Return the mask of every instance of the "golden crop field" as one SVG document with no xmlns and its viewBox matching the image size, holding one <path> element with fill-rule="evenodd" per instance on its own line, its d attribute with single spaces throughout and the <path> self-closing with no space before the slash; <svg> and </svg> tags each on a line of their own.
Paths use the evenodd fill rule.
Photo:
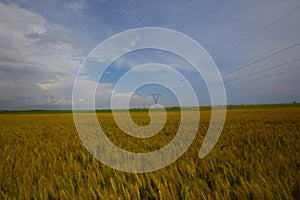
<svg viewBox="0 0 300 200">
<path fill-rule="evenodd" d="M 194 141 L 185 154 L 172 164 L 164 168 L 154 172 L 136 174 L 117 171 L 99 162 L 84 147 L 76 131 L 71 114 L 0 114 L 0 199 L 173 199 L 300 199 L 300 107 L 282 108 L 253 108 L 227 110 L 227 117 L 221 137 L 212 152 L 203 159 L 198 158 L 199 149 L 209 124 L 210 111 L 202 111 L 198 132 Z M 123 133 L 115 125 L 111 113 L 98 113 L 99 121 L 110 140 L 122 148 L 135 152 L 145 152 L 158 149 L 170 142 L 176 133 L 180 117 L 180 112 L 168 112 L 166 124 L 159 134 L 147 139 L 137 139 Z M 146 125 L 149 121 L 148 112 L 132 112 L 131 116 L 137 124 Z"/>
</svg>

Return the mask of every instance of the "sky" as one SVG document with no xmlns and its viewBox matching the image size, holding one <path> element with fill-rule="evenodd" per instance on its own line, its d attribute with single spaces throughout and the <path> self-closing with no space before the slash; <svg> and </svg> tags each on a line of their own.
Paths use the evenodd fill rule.
<svg viewBox="0 0 300 200">
<path fill-rule="evenodd" d="M 113 95 L 116 107 L 121 108 L 128 106 L 128 98 L 130 99 L 129 106 L 137 108 L 154 105 L 151 94 L 160 93 L 159 103 L 165 106 L 178 106 L 179 102 L 176 97 L 181 95 L 183 99 L 180 105 L 187 106 L 194 104 L 186 91 L 187 84 L 191 85 L 197 97 L 199 105 L 209 105 L 211 101 L 204 78 L 193 70 L 189 63 L 170 52 L 151 49 L 130 52 L 113 61 L 101 77 L 94 76 L 103 68 L 102 62 L 85 59 L 98 44 L 116 34 L 133 28 L 158 27 L 174 30 L 189 36 L 203 47 L 215 63 L 223 78 L 226 92 L 227 104 L 252 104 L 300 102 L 300 2 L 296 0 L 251 0 L 245 1 L 233 0 L 223 1 L 199 0 L 183 1 L 109 0 L 53 0 L 49 1 L 27 0 L 0 0 L 0 110 L 15 109 L 71 109 L 74 80 L 77 77 L 81 84 L 86 85 L 87 91 L 90 85 L 98 84 L 95 98 L 97 109 L 105 109 L 111 106 L 110 99 Z M 175 78 L 166 70 L 152 70 L 156 68 L 149 65 L 134 71 L 136 66 L 148 63 L 160 63 L 170 66 L 179 71 L 182 76 Z M 180 95 L 170 89 L 158 84 L 146 84 L 131 92 L 130 85 L 137 80 L 150 80 L 154 82 L 167 81 L 170 87 L 180 89 Z M 119 80 L 129 71 L 133 73 L 126 83 L 119 84 L 120 88 L 115 88 Z M 138 38 L 128 41 L 132 47 L 139 43 Z M 114 55 L 109 49 L 99 57 Z M 84 73 L 78 73 L 81 65 L 85 65 Z"/>
</svg>

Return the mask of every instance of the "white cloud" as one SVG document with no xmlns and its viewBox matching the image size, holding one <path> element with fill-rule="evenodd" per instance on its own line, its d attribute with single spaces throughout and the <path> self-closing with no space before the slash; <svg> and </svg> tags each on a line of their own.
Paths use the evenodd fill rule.
<svg viewBox="0 0 300 200">
<path fill-rule="evenodd" d="M 86 7 L 86 3 L 85 0 L 74 0 L 70 1 L 70 2 L 66 4 L 68 8 L 72 9 L 74 12 L 77 12 L 85 8 Z"/>
<path fill-rule="evenodd" d="M 90 53 L 89 58 L 90 60 L 106 64 L 114 60 L 123 54 L 127 53 L 134 49 L 137 46 L 140 39 L 137 35 L 133 34 L 127 34 L 123 37 L 113 37 L 111 38 L 107 41 L 105 41 L 98 46 Z"/>
<path fill-rule="evenodd" d="M 228 3 L 199 3 L 188 4 L 181 2 L 157 2 L 145 3 L 113 2 L 102 0 L 95 0 L 91 2 L 84 0 L 68 0 L 61 4 L 54 1 L 43 1 L 39 2 L 31 1 L 21 3 L 17 0 L 9 1 L 5 0 L 6 3 L 0 3 L 0 108 L 7 107 L 37 105 L 71 105 L 70 101 L 74 76 L 81 60 L 84 47 L 80 41 L 85 40 L 89 49 L 97 42 L 114 33 L 134 27 L 139 27 L 146 25 L 165 27 L 180 31 L 190 36 L 202 44 L 214 58 L 223 73 L 229 71 L 238 66 L 266 55 L 271 52 L 285 47 L 297 41 L 299 34 L 299 12 L 294 12 L 271 26 L 267 26 L 297 7 L 297 0 L 292 1 L 260 2 L 247 1 L 238 3 L 233 7 Z M 294 63 L 263 73 L 257 74 L 235 82 L 235 86 L 228 89 L 229 99 L 233 102 L 244 102 L 240 97 L 244 95 L 247 101 L 258 102 L 262 99 L 269 100 L 279 98 L 281 103 L 292 97 L 298 101 L 300 92 L 293 85 L 299 85 L 299 71 L 244 84 L 238 84 L 261 76 L 296 68 L 299 63 Z M 110 74 L 105 81 L 112 81 L 129 68 L 138 65 L 151 62 L 166 64 L 188 75 L 192 74 L 187 63 L 171 56 L 162 56 L 142 54 L 138 58 L 129 54 L 117 60 L 111 71 L 105 72 Z M 95 80 L 93 76 L 106 64 L 117 56 L 130 51 L 143 45 L 143 38 L 133 34 L 121 41 L 116 41 L 118 45 L 106 44 L 102 51 L 94 52 L 93 56 L 98 63 L 92 65 L 93 69 L 86 71 L 85 76 L 89 76 Z M 225 80 L 229 80 L 261 70 L 296 58 L 299 54 L 299 47 L 297 47 L 239 71 L 225 76 Z M 156 43 L 177 47 L 188 54 L 195 62 L 203 64 L 203 60 L 198 53 L 174 37 Z M 108 98 L 112 89 L 109 84 L 99 90 L 99 105 L 108 105 Z M 149 69 L 143 68 L 145 74 L 136 77 L 143 79 L 149 75 Z M 165 79 L 171 76 L 160 72 L 155 77 Z M 149 34 L 153 39 L 164 38 L 159 34 Z M 197 83 L 197 77 L 193 79 L 197 87 L 202 88 L 203 83 Z M 204 73 L 209 73 L 210 68 L 203 68 Z M 278 92 L 281 87 L 286 88 L 293 88 L 288 90 L 283 89 Z M 87 84 L 95 84 L 90 79 Z M 260 97 L 258 90 L 264 91 Z M 267 95 L 267 90 L 275 94 Z M 89 101 L 85 97 L 80 102 Z M 247 94 L 248 89 L 255 92 Z M 74 35 L 78 36 L 81 40 L 75 39 Z M 10 2 L 18 2 L 19 6 Z M 52 19 L 55 24 L 48 21 Z M 259 31 L 265 27 L 265 31 Z M 178 83 L 174 80 L 173 85 Z M 89 12 L 79 12 L 83 10 Z M 124 93 L 129 91 L 120 91 Z"/>
<path fill-rule="evenodd" d="M 108 1 L 107 0 L 96 0 L 100 3 L 104 3 Z"/>
<path fill-rule="evenodd" d="M 141 104 L 145 102 L 146 102 L 148 105 L 151 99 L 150 97 L 143 97 L 133 93 L 134 92 L 122 93 L 116 93 L 114 92 L 112 96 L 113 102 L 112 109 L 128 108 L 132 107 L 141 106 Z"/>
<path fill-rule="evenodd" d="M 79 76 L 76 79 L 76 85 L 74 94 L 73 99 L 74 108 L 77 109 L 92 109 L 95 104 L 96 109 L 103 108 L 110 108 L 110 103 L 111 97 L 113 93 L 113 85 L 108 83 L 98 83 L 94 81 L 90 80 L 87 77 Z"/>
<path fill-rule="evenodd" d="M 71 93 L 75 74 L 80 63 L 81 50 L 74 45 L 76 40 L 69 34 L 67 30 L 60 26 L 49 22 L 42 16 L 19 7 L 15 4 L 8 4 L 0 3 L 0 84 L 1 86 L 0 109 L 19 108 L 33 108 L 37 105 L 50 106 L 54 104 L 60 106 L 71 105 Z M 5 100 L 10 99 L 10 101 Z"/>
<path fill-rule="evenodd" d="M 48 90 L 54 87 L 54 84 L 52 83 L 37 83 L 37 84 L 40 88 L 44 90 Z"/>
<path fill-rule="evenodd" d="M 120 10 L 123 14 L 128 15 L 132 15 L 133 16 L 137 14 L 135 13 L 137 13 L 135 9 L 122 9 Z"/>
</svg>

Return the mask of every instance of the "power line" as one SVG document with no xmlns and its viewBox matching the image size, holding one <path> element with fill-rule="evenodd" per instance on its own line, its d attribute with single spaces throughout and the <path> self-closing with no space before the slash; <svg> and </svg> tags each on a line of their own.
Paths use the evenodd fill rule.
<svg viewBox="0 0 300 200">
<path fill-rule="evenodd" d="M 221 76 L 226 76 L 240 70 L 248 67 L 249 66 L 259 62 L 267 59 L 271 57 L 281 53 L 295 47 L 299 45 L 300 43 L 297 43 L 288 47 L 275 52 L 270 54 L 271 55 L 266 56 L 248 63 L 240 66 L 235 69 L 225 73 Z M 248 41 L 256 36 L 261 33 L 265 31 L 275 24 L 279 22 L 296 11 L 296 10 L 300 8 L 300 5 L 299 5 L 288 12 L 266 26 L 265 26 L 259 30 L 242 42 L 238 43 L 235 47 L 229 50 L 230 51 L 235 48 Z"/>
<path fill-rule="evenodd" d="M 252 76 L 256 74 L 258 74 L 262 72 L 268 71 L 272 69 L 273 69 L 289 64 L 300 60 L 300 58 L 299 58 L 283 63 L 270 67 L 257 71 L 253 73 L 252 73 L 242 76 L 236 78 L 228 81 L 225 81 L 224 84 L 226 84 L 232 82 L 233 82 L 242 78 L 244 78 Z"/>
<path fill-rule="evenodd" d="M 227 86 L 226 87 L 226 88 L 231 87 L 237 85 L 239 85 L 255 81 L 263 79 L 272 77 L 284 74 L 291 72 L 300 70 L 298 67 L 297 69 L 293 69 L 286 71 L 270 75 L 262 77 L 259 78 L 246 81 L 237 83 L 238 84 L 234 84 Z"/>
<path fill-rule="evenodd" d="M 260 80 L 262 79 L 271 77 L 276 76 L 287 73 L 294 71 L 300 70 L 300 69 L 295 69 L 289 70 L 282 72 L 274 74 L 269 75 L 255 79 L 250 80 L 246 81 L 239 82 L 235 84 L 227 85 L 225 87 L 225 83 L 226 84 L 233 82 L 242 78 L 249 77 L 250 77 L 261 72 L 266 71 L 282 66 L 295 62 L 300 60 L 300 58 L 299 58 L 283 63 L 258 71 L 254 73 L 248 74 L 244 76 L 239 77 L 235 79 L 230 80 L 224 83 L 225 88 L 231 87 L 236 85 L 240 85 L 246 83 L 255 81 Z M 203 87 L 198 90 L 198 92 L 203 92 L 208 90 L 208 88 L 207 87 Z"/>
<path fill-rule="evenodd" d="M 285 48 L 279 50 L 266 56 L 250 62 L 246 64 L 240 66 L 236 68 L 235 69 L 223 74 L 222 76 L 226 76 L 240 70 L 248 67 L 256 63 L 260 62 L 269 58 L 276 55 L 286 51 L 299 45 L 300 45 L 300 42 L 297 43 L 292 45 Z"/>
<path fill-rule="evenodd" d="M 244 43 L 248 42 L 249 41 L 259 34 L 260 34 L 265 31 L 271 27 L 275 24 L 279 22 L 285 18 L 290 15 L 297 10 L 300 6 L 299 4 L 298 6 L 293 9 L 287 13 L 278 18 L 274 21 L 267 25 L 263 27 L 247 38 L 245 40 L 241 41 L 234 46 L 230 49 L 224 53 L 223 54 L 223 55 L 217 57 L 222 57 L 233 50 L 240 46 Z"/>
</svg>

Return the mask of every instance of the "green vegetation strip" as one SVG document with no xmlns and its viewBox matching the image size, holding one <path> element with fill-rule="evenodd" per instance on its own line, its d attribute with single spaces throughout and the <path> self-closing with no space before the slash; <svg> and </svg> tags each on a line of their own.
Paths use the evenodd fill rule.
<svg viewBox="0 0 300 200">
<path fill-rule="evenodd" d="M 300 103 L 290 103 L 288 104 L 267 104 L 237 105 L 227 105 L 227 110 L 234 109 L 248 109 L 269 108 L 289 108 L 300 107 Z M 71 113 L 74 111 L 70 110 L 2 110 L 1 112 L 0 110 L 0 114 L 64 114 Z M 180 111 L 181 109 L 188 110 L 192 110 L 196 107 L 186 107 L 182 108 L 178 107 L 167 107 L 165 110 L 169 112 L 176 111 Z M 134 108 L 129 110 L 131 112 L 148 112 L 149 110 L 150 109 L 146 109 Z M 110 113 L 113 111 L 109 109 L 104 109 L 106 110 L 96 110 L 97 113 Z M 211 106 L 200 106 L 200 111 L 211 110 Z M 79 110 L 75 112 L 92 112 L 94 111 L 88 110 Z M 126 112 L 127 110 L 125 109 L 114 110 L 120 112 Z M 216 106 L 215 108 L 217 109 L 223 107 L 221 106 Z"/>
</svg>

